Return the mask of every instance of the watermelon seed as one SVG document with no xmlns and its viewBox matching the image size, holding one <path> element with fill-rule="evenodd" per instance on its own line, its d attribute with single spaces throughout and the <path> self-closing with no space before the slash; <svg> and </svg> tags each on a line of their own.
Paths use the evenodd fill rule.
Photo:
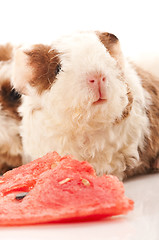
<svg viewBox="0 0 159 240">
<path fill-rule="evenodd" d="M 71 180 L 70 178 L 67 178 L 59 182 L 60 186 L 61 185 Z"/>
<path fill-rule="evenodd" d="M 51 169 L 54 169 L 57 165 L 58 164 L 54 163 L 51 165 Z"/>
<path fill-rule="evenodd" d="M 28 193 L 29 192 L 24 192 L 17 194 L 15 198 L 16 200 L 20 200 L 24 198 Z"/>
<path fill-rule="evenodd" d="M 86 179 L 82 179 L 82 183 L 86 186 L 90 186 L 90 182 Z"/>
</svg>

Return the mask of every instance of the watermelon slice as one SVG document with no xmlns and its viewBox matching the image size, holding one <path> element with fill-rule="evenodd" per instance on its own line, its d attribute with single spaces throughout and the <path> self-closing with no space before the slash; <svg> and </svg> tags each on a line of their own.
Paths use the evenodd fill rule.
<svg viewBox="0 0 159 240">
<path fill-rule="evenodd" d="M 97 177 L 93 169 L 89 163 L 84 161 L 80 162 L 74 159 L 70 156 L 66 156 L 62 158 L 55 152 L 45 155 L 45 156 L 13 170 L 9 171 L 0 178 L 0 225 L 19 225 L 43 223 L 54 222 L 59 222 L 98 219 L 115 215 L 124 214 L 133 209 L 133 201 L 125 197 L 123 183 L 118 180 L 115 176 L 105 175 L 101 177 Z"/>
</svg>

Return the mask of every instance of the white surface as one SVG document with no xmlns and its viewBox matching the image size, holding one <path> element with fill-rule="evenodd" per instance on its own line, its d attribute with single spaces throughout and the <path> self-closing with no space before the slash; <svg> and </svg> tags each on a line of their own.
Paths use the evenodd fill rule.
<svg viewBox="0 0 159 240">
<path fill-rule="evenodd" d="M 78 223 L 56 224 L 50 224 L 33 226 L 17 227 L 0 227 L 0 240 L 67 240 L 159 240 L 159 174 L 150 175 L 142 176 L 131 179 L 124 183 L 126 191 L 127 196 L 135 201 L 135 206 L 134 210 L 127 215 L 109 219 L 105 219 L 101 221 L 91 222 Z"/>
<path fill-rule="evenodd" d="M 0 0 L 0 43 L 7 42 L 20 43 L 45 42 L 50 43 L 59 36 L 74 32 L 74 31 L 95 30 L 107 31 L 116 34 L 121 41 L 123 50 L 126 55 L 135 55 L 145 51 L 148 52 L 159 50 L 159 33 L 158 29 L 159 17 L 158 10 L 159 12 L 159 0 L 135 0 L 131 1 L 125 0 L 82 0 L 78 1 L 72 0 L 7 0 Z"/>
</svg>

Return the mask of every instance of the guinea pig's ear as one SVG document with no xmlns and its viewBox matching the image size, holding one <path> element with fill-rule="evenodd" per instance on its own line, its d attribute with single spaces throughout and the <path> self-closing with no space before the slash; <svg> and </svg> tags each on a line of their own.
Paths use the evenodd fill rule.
<svg viewBox="0 0 159 240">
<path fill-rule="evenodd" d="M 13 68 L 12 81 L 15 88 L 21 93 L 26 95 L 30 94 L 29 89 L 31 89 L 27 86 L 30 86 L 35 89 L 38 94 L 40 94 L 45 90 L 49 89 L 54 81 L 56 77 L 57 73 L 57 68 L 59 69 L 60 60 L 59 59 L 57 51 L 49 46 L 48 46 L 40 44 L 39 45 L 35 45 L 28 49 L 20 48 L 16 49 L 14 54 L 13 63 Z"/>
<path fill-rule="evenodd" d="M 106 32 L 97 32 L 97 36 L 98 36 L 100 40 L 104 45 L 110 54 L 117 62 L 121 69 L 122 68 L 123 68 L 124 63 L 123 59 L 123 55 L 120 47 L 120 43 L 117 37 L 113 34 Z"/>
<path fill-rule="evenodd" d="M 28 61 L 29 61 L 28 57 L 23 48 L 17 48 L 14 53 L 13 60 L 13 65 L 12 78 L 12 82 L 14 86 L 18 91 L 19 92 L 23 94 L 27 94 L 27 84 L 29 83 L 33 76 L 33 69 L 29 66 Z"/>
</svg>

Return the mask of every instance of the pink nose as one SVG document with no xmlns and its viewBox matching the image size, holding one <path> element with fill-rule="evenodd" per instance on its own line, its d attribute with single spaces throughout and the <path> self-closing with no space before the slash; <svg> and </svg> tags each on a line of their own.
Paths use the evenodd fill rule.
<svg viewBox="0 0 159 240">
<path fill-rule="evenodd" d="M 88 83 L 89 87 L 92 91 L 94 95 L 95 99 L 95 101 L 97 101 L 101 99 L 105 99 L 106 101 L 107 97 L 106 81 L 106 77 L 100 74 L 95 74 L 97 75 L 94 75 L 90 77 L 89 76 Z"/>
</svg>

